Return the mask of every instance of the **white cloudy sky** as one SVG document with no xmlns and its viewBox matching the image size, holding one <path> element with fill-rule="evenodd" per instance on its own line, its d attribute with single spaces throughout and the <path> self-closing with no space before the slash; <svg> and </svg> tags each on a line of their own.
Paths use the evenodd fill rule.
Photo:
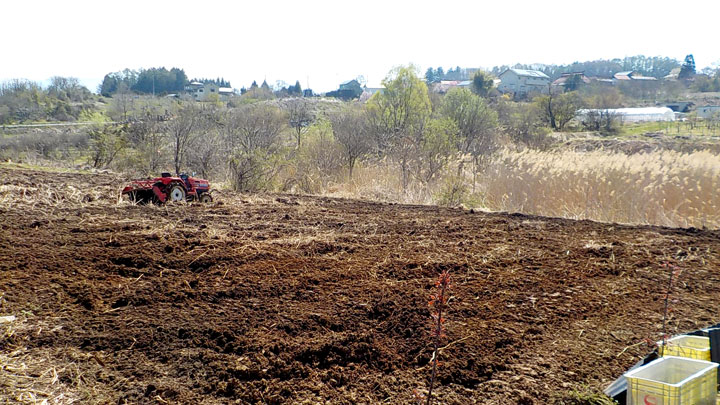
<svg viewBox="0 0 720 405">
<path fill-rule="evenodd" d="M 0 3 L 0 80 L 19 78 L 43 81 L 54 75 L 77 77 L 94 91 L 106 73 L 127 68 L 182 67 L 190 77 L 225 77 L 237 88 L 265 79 L 272 85 L 277 79 L 293 83 L 296 79 L 318 91 L 334 90 L 339 82 L 364 74 L 370 84 L 378 83 L 394 65 L 414 63 L 423 71 L 430 66 L 489 67 L 502 64 L 527 63 L 561 63 L 636 55 L 682 57 L 692 52 L 699 68 L 720 62 L 717 25 L 720 0 L 699 0 L 688 2 L 658 0 L 552 1 L 385 1 L 257 0 L 253 1 L 67 0 L 5 0 Z"/>
</svg>

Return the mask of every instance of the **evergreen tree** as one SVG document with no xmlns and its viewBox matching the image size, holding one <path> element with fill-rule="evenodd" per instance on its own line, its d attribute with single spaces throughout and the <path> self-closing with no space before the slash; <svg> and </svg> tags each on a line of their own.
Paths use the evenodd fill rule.
<svg viewBox="0 0 720 405">
<path fill-rule="evenodd" d="M 425 76 L 426 82 L 428 85 L 436 81 L 436 78 L 435 73 L 432 67 L 429 67 L 426 72 Z"/>
<path fill-rule="evenodd" d="M 462 69 L 458 66 L 456 66 L 455 71 L 455 75 L 454 80 L 462 80 Z"/>
<path fill-rule="evenodd" d="M 696 74 L 696 68 L 694 58 L 692 54 L 688 54 L 685 58 L 683 65 L 681 66 L 681 70 L 678 76 L 679 79 L 686 79 L 690 78 Z"/>
<path fill-rule="evenodd" d="M 472 92 L 482 97 L 487 97 L 493 87 L 494 81 L 492 76 L 486 73 L 481 70 L 478 70 L 473 77 L 471 86 Z"/>
</svg>

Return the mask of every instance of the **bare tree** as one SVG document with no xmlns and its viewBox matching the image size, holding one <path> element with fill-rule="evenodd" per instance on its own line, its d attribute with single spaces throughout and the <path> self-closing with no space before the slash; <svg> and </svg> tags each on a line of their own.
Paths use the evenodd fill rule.
<svg viewBox="0 0 720 405">
<path fill-rule="evenodd" d="M 370 124 L 364 110 L 357 108 L 348 108 L 340 112 L 332 115 L 331 114 L 330 119 L 335 138 L 342 147 L 349 170 L 349 176 L 351 180 L 353 175 L 353 170 L 358 159 L 370 152 L 372 145 Z"/>
<path fill-rule="evenodd" d="M 124 82 L 119 84 L 116 92 L 113 96 L 110 104 L 109 111 L 110 116 L 116 121 L 120 121 L 127 122 L 134 107 L 134 96 L 126 84 Z"/>
<path fill-rule="evenodd" d="M 210 129 L 209 131 L 203 134 L 202 138 L 198 139 L 195 146 L 191 150 L 189 154 L 189 159 L 191 166 L 199 172 L 201 177 L 208 178 L 214 170 L 217 164 L 219 155 L 219 149 L 221 144 L 221 140 L 218 129 Z"/>
<path fill-rule="evenodd" d="M 124 125 L 120 126 L 118 125 L 108 124 L 106 125 L 95 125 L 89 132 L 91 156 L 93 167 L 96 168 L 109 166 L 120 153 L 127 147 L 126 128 Z"/>
<path fill-rule="evenodd" d="M 202 124 L 202 109 L 194 103 L 180 105 L 174 117 L 170 119 L 167 125 L 167 129 L 172 145 L 173 161 L 176 174 L 180 174 L 182 167 L 185 162 L 187 156 L 188 150 L 192 145 Z"/>
<path fill-rule="evenodd" d="M 548 94 L 538 96 L 533 100 L 539 108 L 542 120 L 546 123 L 553 129 L 562 131 L 567 123 L 569 123 L 576 115 L 578 110 L 582 108 L 583 101 L 576 91 L 572 91 L 559 94 L 559 90 L 549 85 Z"/>
<path fill-rule="evenodd" d="M 324 119 L 319 119 L 315 123 L 305 140 L 302 149 L 292 154 L 283 167 L 283 174 L 282 191 L 289 191 L 297 190 L 307 193 L 320 193 L 326 188 L 329 182 L 340 180 L 344 166 L 342 146 L 334 139 L 331 122 Z"/>
<path fill-rule="evenodd" d="M 144 106 L 138 120 L 134 120 L 128 124 L 128 137 L 129 141 L 138 151 L 145 166 L 142 171 L 146 173 L 155 173 L 169 161 L 169 156 L 166 156 L 167 143 L 168 132 L 166 127 L 168 118 L 166 106 L 161 103 L 149 103 Z"/>
<path fill-rule="evenodd" d="M 232 184 L 236 190 L 245 191 L 261 190 L 274 175 L 279 163 L 280 136 L 286 125 L 286 118 L 282 112 L 273 106 L 253 104 L 234 109 L 227 117 L 224 132 L 227 154 L 227 162 Z"/>
<path fill-rule="evenodd" d="M 296 148 L 300 148 L 302 135 L 306 132 L 313 120 L 313 114 L 312 114 L 310 102 L 302 98 L 295 98 L 287 101 L 285 105 L 285 109 L 287 112 L 290 127 L 293 129 L 293 134 L 296 141 Z"/>
<path fill-rule="evenodd" d="M 457 138 L 459 130 L 453 119 L 447 118 L 436 118 L 429 120 L 424 130 L 423 138 L 420 146 L 417 151 L 417 156 L 414 160 L 415 172 L 415 177 L 423 183 L 429 183 L 437 178 L 442 171 L 446 168 L 448 163 L 453 156 L 457 155 Z"/>
</svg>

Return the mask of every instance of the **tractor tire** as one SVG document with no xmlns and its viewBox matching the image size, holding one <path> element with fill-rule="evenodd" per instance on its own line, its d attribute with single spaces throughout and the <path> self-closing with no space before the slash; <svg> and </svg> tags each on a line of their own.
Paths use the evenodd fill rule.
<svg viewBox="0 0 720 405">
<path fill-rule="evenodd" d="M 186 202 L 186 194 L 185 189 L 181 186 L 177 184 L 171 184 L 167 193 L 166 202 Z"/>
<path fill-rule="evenodd" d="M 199 201 L 202 203 L 212 203 L 213 201 L 213 199 L 211 195 L 207 193 L 204 193 L 200 196 Z"/>
</svg>

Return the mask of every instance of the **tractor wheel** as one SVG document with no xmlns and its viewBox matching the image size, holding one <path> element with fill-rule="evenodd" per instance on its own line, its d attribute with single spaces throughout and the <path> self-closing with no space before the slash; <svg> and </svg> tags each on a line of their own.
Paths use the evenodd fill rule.
<svg viewBox="0 0 720 405">
<path fill-rule="evenodd" d="M 174 184 L 170 186 L 166 201 L 169 202 L 186 202 L 186 193 L 183 187 L 177 184 Z"/>
<path fill-rule="evenodd" d="M 203 193 L 199 200 L 200 200 L 201 203 L 212 203 L 213 199 L 211 195 L 207 193 Z"/>
</svg>

